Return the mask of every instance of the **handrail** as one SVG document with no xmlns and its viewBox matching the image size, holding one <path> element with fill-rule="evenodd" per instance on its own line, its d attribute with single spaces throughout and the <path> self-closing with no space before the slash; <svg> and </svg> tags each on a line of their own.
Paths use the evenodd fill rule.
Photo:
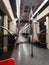
<svg viewBox="0 0 49 65">
<path fill-rule="evenodd" d="M 41 32 L 46 31 L 46 29 L 42 30 L 37 34 L 43 33 Z"/>
<path fill-rule="evenodd" d="M 2 28 L 6 30 L 7 31 L 12 35 L 12 34 L 6 27 L 0 26 L 0 28 Z"/>
<path fill-rule="evenodd" d="M 8 48 L 8 51 L 4 53 L 2 53 L 2 51 L 4 51 L 4 50 L 6 47 L 3 45 L 2 49 L 3 48 L 2 51 L 0 53 L 2 53 L 2 55 L 0 55 L 1 57 L 0 57 L 0 60 L 7 59 L 7 58 L 10 58 L 12 56 L 14 49 L 16 45 L 16 37 L 15 36 L 13 36 L 13 34 L 6 27 L 0 26 L 0 28 L 2 28 L 5 29 L 7 32 L 9 32 L 10 35 L 8 35 L 8 34 L 6 35 L 6 34 L 0 34 L 0 41 L 1 41 L 1 43 L 4 43 L 4 39 L 5 39 L 6 42 L 6 39 L 2 37 L 6 37 L 7 35 L 8 39 L 7 39 L 8 42 L 7 42 L 9 45 L 7 47 Z M 6 57 L 2 57 L 5 56 L 6 53 Z M 3 38 L 3 40 L 1 40 Z M 3 41 L 3 42 L 2 42 Z M 9 47 L 10 47 L 10 48 Z"/>
</svg>

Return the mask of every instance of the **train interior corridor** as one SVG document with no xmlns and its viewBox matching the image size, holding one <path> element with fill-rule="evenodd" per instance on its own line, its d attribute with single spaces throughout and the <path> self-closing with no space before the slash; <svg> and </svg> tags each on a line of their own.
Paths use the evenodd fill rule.
<svg viewBox="0 0 49 65">
<path fill-rule="evenodd" d="M 25 44 L 19 44 L 17 48 L 16 47 L 13 55 L 13 58 L 15 58 L 15 65 L 49 65 L 49 56 L 48 58 L 49 54 L 49 50 L 47 49 L 41 48 L 33 45 L 33 57 L 31 57 L 31 44 L 23 43 Z"/>
<path fill-rule="evenodd" d="M 40 46 L 41 45 L 34 45 L 38 43 L 33 44 L 33 47 L 30 41 L 29 43 L 28 37 L 27 39 L 26 36 L 22 35 L 20 35 L 19 38 L 19 42 L 17 46 L 16 46 L 13 54 L 13 58 L 15 58 L 15 65 L 48 65 L 49 63 L 49 56 L 48 58 L 49 54 L 49 50 Z M 32 51 L 33 53 L 33 58 L 31 55 Z"/>
<path fill-rule="evenodd" d="M 49 65 L 49 0 L 0 0 L 0 63 L 1 63 L 0 65 Z M 7 64 L 4 64 L 5 63 Z"/>
</svg>

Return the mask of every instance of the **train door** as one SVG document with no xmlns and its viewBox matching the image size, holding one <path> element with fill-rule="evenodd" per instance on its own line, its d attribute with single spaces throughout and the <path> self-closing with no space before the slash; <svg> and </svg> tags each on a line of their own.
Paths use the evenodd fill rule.
<svg viewBox="0 0 49 65">
<path fill-rule="evenodd" d="M 39 36 L 40 43 L 46 46 L 46 24 L 45 26 L 46 19 L 42 19 L 44 20 L 39 21 L 39 32 L 40 32 L 38 36 Z"/>
</svg>

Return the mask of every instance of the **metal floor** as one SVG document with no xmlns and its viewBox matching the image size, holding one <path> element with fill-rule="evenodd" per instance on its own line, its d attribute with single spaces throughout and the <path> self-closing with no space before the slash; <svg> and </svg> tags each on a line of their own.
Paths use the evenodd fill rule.
<svg viewBox="0 0 49 65">
<path fill-rule="evenodd" d="M 49 65 L 49 50 L 47 49 L 40 48 L 35 46 L 33 46 L 33 53 L 34 57 L 32 59 L 31 56 L 31 45 L 29 44 L 20 44 L 15 50 L 13 56 L 15 59 L 15 65 Z"/>
</svg>

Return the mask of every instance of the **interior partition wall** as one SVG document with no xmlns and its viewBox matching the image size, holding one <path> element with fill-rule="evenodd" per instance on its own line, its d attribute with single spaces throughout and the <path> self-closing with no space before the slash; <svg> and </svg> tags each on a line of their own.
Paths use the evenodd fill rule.
<svg viewBox="0 0 49 65">
<path fill-rule="evenodd" d="M 9 33 L 7 32 L 9 31 L 5 30 L 10 28 L 9 27 L 10 23 L 8 23 L 9 21 L 8 20 L 8 16 L 6 15 L 0 10 L 0 60 L 6 59 L 10 57 L 11 55 L 11 53 L 14 47 L 14 42 L 15 40 L 13 36 Z M 3 27 L 3 28 L 1 27 L 2 25 Z M 3 29 L 5 28 L 6 28 L 7 29 Z"/>
<path fill-rule="evenodd" d="M 3 35 L 8 35 L 8 32 L 4 29 L 0 27 L 0 52 L 6 52 L 8 47 L 8 37 Z M 2 26 L 8 29 L 9 28 L 8 24 L 9 26 L 8 21 L 8 16 L 6 15 L 0 10 L 0 26 Z"/>
<path fill-rule="evenodd" d="M 1 39 L 0 44 L 0 52 L 3 52 L 3 37 L 1 37 L 3 34 L 3 30 L 4 29 L 0 28 L 0 41 Z M 4 15 L 2 11 L 0 9 L 0 26 L 3 26 L 4 22 L 3 24 L 4 20 Z"/>
</svg>

